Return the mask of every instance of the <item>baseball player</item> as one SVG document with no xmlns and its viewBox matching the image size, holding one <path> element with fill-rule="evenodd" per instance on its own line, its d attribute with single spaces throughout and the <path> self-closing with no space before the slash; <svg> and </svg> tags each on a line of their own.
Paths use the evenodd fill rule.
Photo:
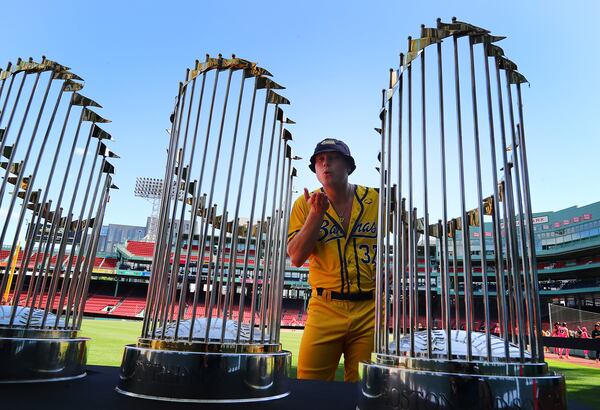
<svg viewBox="0 0 600 410">
<path fill-rule="evenodd" d="M 300 266 L 309 259 L 309 283 L 312 289 L 308 310 L 308 316 L 300 347 L 298 362 L 298 378 L 307 379 L 333 380 L 341 355 L 344 354 L 345 381 L 358 382 L 358 363 L 362 360 L 368 360 L 373 350 L 374 324 L 374 300 L 378 205 L 378 193 L 375 189 L 348 183 L 348 176 L 357 168 L 347 145 L 340 140 L 328 138 L 318 143 L 311 158 L 309 167 L 316 175 L 322 186 L 310 193 L 305 187 L 304 192 L 295 202 L 291 212 L 288 234 L 288 253 L 294 266 Z"/>
</svg>

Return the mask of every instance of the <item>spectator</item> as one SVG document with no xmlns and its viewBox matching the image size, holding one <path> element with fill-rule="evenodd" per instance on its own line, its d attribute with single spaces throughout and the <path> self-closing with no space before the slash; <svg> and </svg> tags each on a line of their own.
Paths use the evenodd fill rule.
<svg viewBox="0 0 600 410">
<path fill-rule="evenodd" d="M 594 339 L 600 339 L 600 322 L 597 322 L 594 327 L 594 329 L 591 334 L 591 338 Z M 596 363 L 598 363 L 600 359 L 600 350 L 596 350 L 596 354 L 595 359 Z"/>
<path fill-rule="evenodd" d="M 498 336 L 500 335 L 500 328 L 499 323 L 496 323 L 492 331 L 492 333 Z"/>
<path fill-rule="evenodd" d="M 551 334 L 550 330 L 542 330 L 542 335 L 545 337 L 550 337 L 551 335 Z M 544 345 L 544 351 L 546 352 L 550 352 L 550 350 L 548 346 Z"/>
<path fill-rule="evenodd" d="M 586 339 L 590 338 L 590 336 L 588 332 L 586 327 L 582 327 L 578 329 L 578 337 Z M 584 355 L 586 359 L 589 359 L 589 350 L 584 350 Z"/>
<path fill-rule="evenodd" d="M 551 337 L 558 337 L 558 333 L 559 323 L 557 322 L 556 321 L 553 325 L 552 334 L 551 332 Z M 553 352 L 554 350 L 554 354 L 558 354 L 559 353 L 559 349 L 556 347 L 554 347 Z"/>
<path fill-rule="evenodd" d="M 569 330 L 567 326 L 566 322 L 563 322 L 561 326 L 558 327 L 558 335 L 556 336 L 563 338 L 569 338 Z M 571 349 L 567 348 L 559 348 L 559 358 L 562 359 L 564 354 L 567 360 L 568 359 L 570 358 L 569 354 Z"/>
</svg>

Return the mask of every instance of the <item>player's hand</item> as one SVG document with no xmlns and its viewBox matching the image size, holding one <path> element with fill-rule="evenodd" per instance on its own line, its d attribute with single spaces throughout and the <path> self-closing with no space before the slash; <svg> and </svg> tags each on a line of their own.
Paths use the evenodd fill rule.
<svg viewBox="0 0 600 410">
<path fill-rule="evenodd" d="M 311 212 L 313 212 L 320 217 L 324 216 L 326 212 L 329 207 L 329 201 L 326 194 L 322 192 L 318 191 L 310 194 L 307 188 L 304 188 L 304 195 L 307 202 L 311 208 Z"/>
</svg>

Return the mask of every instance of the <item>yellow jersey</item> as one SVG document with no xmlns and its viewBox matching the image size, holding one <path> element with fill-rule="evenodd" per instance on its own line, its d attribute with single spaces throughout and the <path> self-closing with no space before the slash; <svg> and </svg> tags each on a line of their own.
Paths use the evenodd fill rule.
<svg viewBox="0 0 600 410">
<path fill-rule="evenodd" d="M 344 232 L 343 226 L 331 205 L 327 211 L 322 222 L 317 243 L 309 258 L 309 276 L 308 281 L 312 288 L 321 288 L 346 294 L 351 293 L 367 292 L 375 289 L 375 282 L 377 239 L 378 193 L 375 189 L 362 186 L 354 185 L 354 194 L 348 232 Z M 288 242 L 300 231 L 311 208 L 302 194 L 295 202 L 291 211 L 288 233 Z"/>
</svg>

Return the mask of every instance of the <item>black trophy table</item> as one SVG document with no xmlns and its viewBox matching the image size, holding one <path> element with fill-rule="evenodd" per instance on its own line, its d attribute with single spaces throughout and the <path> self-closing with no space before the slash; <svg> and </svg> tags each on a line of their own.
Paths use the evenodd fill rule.
<svg viewBox="0 0 600 410">
<path fill-rule="evenodd" d="M 313 381 L 290 379 L 291 393 L 285 398 L 272 401 L 232 404 L 176 403 L 133 398 L 117 393 L 115 389 L 119 375 L 119 367 L 87 366 L 87 377 L 81 379 L 63 382 L 22 384 L 0 384 L 0 409 L 20 410 L 39 409 L 47 410 L 56 409 L 64 410 L 71 409 L 94 410 L 98 409 L 117 410 L 124 409 L 128 410 L 197 409 L 219 410 L 232 409 L 256 410 L 260 409 L 311 410 L 325 409 L 330 410 L 356 410 L 358 386 L 352 383 Z M 571 410 L 592 410 L 569 399 L 567 407 Z"/>
</svg>

